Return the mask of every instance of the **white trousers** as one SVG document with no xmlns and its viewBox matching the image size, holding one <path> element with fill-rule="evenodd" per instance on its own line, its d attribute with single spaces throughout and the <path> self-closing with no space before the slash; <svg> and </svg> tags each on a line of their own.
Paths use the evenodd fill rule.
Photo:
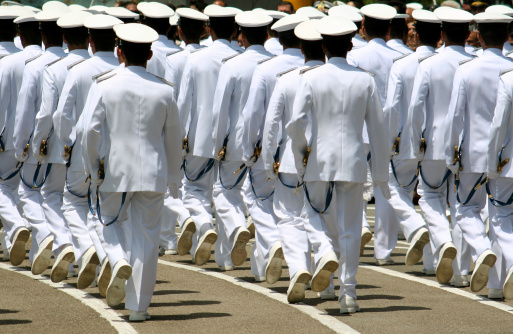
<svg viewBox="0 0 513 334">
<path fill-rule="evenodd" d="M 339 258 L 339 270 L 338 274 L 340 287 L 339 300 L 346 295 L 356 299 L 356 275 L 358 267 L 361 238 L 361 231 L 363 196 L 363 187 L 361 183 L 343 182 L 335 182 L 333 197 L 329 208 L 322 215 L 313 210 L 312 205 L 318 210 L 324 210 L 329 182 L 306 182 L 306 186 L 309 193 L 311 204 L 306 199 L 303 214 L 310 224 L 311 228 L 318 232 L 326 232 L 326 238 L 320 238 L 324 233 L 317 233 L 318 240 L 309 238 L 315 252 L 316 248 L 315 264 L 327 250 L 333 249 Z"/>
<path fill-rule="evenodd" d="M 461 228 L 457 222 L 456 213 L 456 205 L 457 201 L 456 197 L 456 193 L 454 190 L 454 185 L 455 179 L 454 175 L 450 175 L 448 179 L 448 201 L 450 206 L 451 222 L 451 226 L 452 228 L 451 233 L 453 242 L 457 250 L 456 258 L 453 262 L 453 267 L 454 275 L 469 275 L 471 257 L 470 248 L 468 244 L 465 240 Z"/>
<path fill-rule="evenodd" d="M 95 215 L 97 232 L 105 250 L 112 269 L 120 259 L 126 259 L 132 267 L 132 275 L 127 284 L 125 305 L 127 309 L 138 311 L 146 311 L 150 304 L 156 282 L 160 225 L 160 214 L 163 204 L 164 194 L 153 192 L 129 192 L 127 196 L 118 220 L 111 225 L 105 227 L 98 223 L 98 219 Z M 122 193 L 114 193 L 102 192 L 100 196 L 100 203 L 103 223 L 111 222 L 118 213 L 121 203 Z M 127 254 L 128 245 L 130 245 L 131 253 Z M 129 209 L 131 220 L 127 221 Z M 123 227 L 124 223 L 129 225 Z"/>
<path fill-rule="evenodd" d="M 176 199 L 171 196 L 168 189 L 164 198 L 164 204 L 161 217 L 161 231 L 159 244 L 165 249 L 177 249 L 177 240 L 178 240 L 175 229 L 177 221 L 181 229 L 186 219 L 190 217 L 188 210 L 184 206 L 180 197 Z"/>
</svg>

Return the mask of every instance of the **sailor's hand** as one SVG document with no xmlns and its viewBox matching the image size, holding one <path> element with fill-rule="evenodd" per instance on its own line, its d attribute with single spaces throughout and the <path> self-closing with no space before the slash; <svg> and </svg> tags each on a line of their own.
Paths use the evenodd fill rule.
<svg viewBox="0 0 513 334">
<path fill-rule="evenodd" d="M 38 152 L 32 152 L 34 156 L 39 163 L 43 163 L 44 159 L 45 161 L 45 156 L 41 155 L 38 149 Z"/>
<path fill-rule="evenodd" d="M 27 160 L 28 156 L 28 152 L 20 154 L 21 153 L 15 152 L 15 158 L 20 162 L 25 162 Z"/>
<path fill-rule="evenodd" d="M 254 160 L 251 158 L 250 158 L 246 161 L 244 161 L 244 164 L 247 166 L 245 167 L 251 168 L 254 164 Z"/>
<path fill-rule="evenodd" d="M 275 170 L 266 170 L 266 175 L 268 179 L 276 180 L 278 177 L 278 175 L 273 171 Z"/>
<path fill-rule="evenodd" d="M 174 183 L 171 183 L 168 185 L 170 194 L 174 199 L 178 199 L 179 197 L 179 189 L 178 184 Z"/>
<path fill-rule="evenodd" d="M 451 165 L 447 165 L 447 168 L 455 175 L 457 175 L 459 172 L 460 166 L 458 161 L 456 164 Z"/>
<path fill-rule="evenodd" d="M 381 191 L 385 199 L 389 200 L 391 197 L 390 189 L 389 186 L 388 182 L 374 182 L 373 184 L 374 188 L 379 188 Z"/>
<path fill-rule="evenodd" d="M 415 154 L 414 155 L 416 159 L 420 162 L 422 161 L 424 157 L 424 153 L 417 151 L 413 153 Z"/>
</svg>

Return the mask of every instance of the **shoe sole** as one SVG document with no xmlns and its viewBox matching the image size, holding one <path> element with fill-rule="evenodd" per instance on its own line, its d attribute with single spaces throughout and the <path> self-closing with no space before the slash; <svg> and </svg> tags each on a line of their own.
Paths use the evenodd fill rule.
<svg viewBox="0 0 513 334">
<path fill-rule="evenodd" d="M 283 250 L 280 246 L 274 254 L 272 258 L 269 262 L 266 269 L 266 282 L 269 284 L 273 284 L 277 282 L 280 278 L 282 274 L 282 261 L 284 256 L 283 255 Z"/>
<path fill-rule="evenodd" d="M 126 289 L 125 282 L 131 277 L 132 269 L 129 265 L 125 265 L 120 268 L 107 289 L 106 294 L 106 300 L 108 305 L 112 307 L 118 305 L 122 302 L 125 297 L 126 293 Z"/>
<path fill-rule="evenodd" d="M 32 264 L 31 270 L 32 274 L 37 275 L 41 274 L 42 273 L 49 267 L 51 260 L 52 253 L 51 248 L 52 250 L 53 241 L 51 241 L 41 252 L 34 260 Z"/>
<path fill-rule="evenodd" d="M 84 289 L 88 287 L 93 283 L 96 276 L 96 268 L 99 264 L 100 262 L 96 252 L 95 252 L 88 262 L 80 272 L 78 276 L 77 284 L 77 288 L 80 289 Z"/>
<path fill-rule="evenodd" d="M 305 272 L 305 273 L 300 274 L 293 286 L 291 288 L 287 295 L 287 301 L 290 303 L 297 303 L 302 301 L 305 297 L 305 288 L 311 278 L 310 274 Z"/>
<path fill-rule="evenodd" d="M 449 283 L 453 275 L 453 270 L 452 263 L 456 256 L 457 250 L 453 247 L 448 247 L 445 251 L 436 269 L 436 276 L 438 283 L 445 284 Z"/>
<path fill-rule="evenodd" d="M 416 264 L 422 259 L 424 246 L 430 242 L 429 234 L 426 230 L 421 236 L 408 250 L 405 260 L 405 264 L 410 266 Z"/>
<path fill-rule="evenodd" d="M 178 255 L 185 255 L 191 250 L 192 246 L 192 240 L 193 236 L 196 231 L 196 228 L 194 222 L 190 222 L 180 236 L 177 243 L 177 249 Z"/>
<path fill-rule="evenodd" d="M 376 260 L 375 264 L 378 266 L 384 266 L 391 265 L 395 264 L 395 261 L 391 260 L 393 261 L 381 260 Z"/>
<path fill-rule="evenodd" d="M 109 285 L 112 273 L 112 271 L 110 265 L 111 264 L 107 264 L 103 272 L 100 272 L 98 279 L 98 286 L 99 292 L 101 296 L 106 297 L 107 290 Z"/>
<path fill-rule="evenodd" d="M 361 237 L 361 243 L 360 252 L 360 256 L 362 256 L 364 252 L 366 244 L 367 244 L 371 241 L 372 237 L 372 233 L 370 232 L 365 232 Z"/>
<path fill-rule="evenodd" d="M 202 243 L 197 247 L 196 252 L 194 258 L 196 266 L 197 265 L 203 265 L 208 262 L 211 256 L 211 249 L 217 240 L 218 237 L 216 233 L 209 233 L 204 239 Z"/>
<path fill-rule="evenodd" d="M 231 252 L 231 260 L 233 265 L 235 266 L 239 266 L 243 264 L 246 260 L 247 256 L 246 247 L 247 242 L 248 243 L 250 238 L 250 234 L 249 231 L 244 231 L 239 234 Z"/>
<path fill-rule="evenodd" d="M 330 260 L 324 264 L 324 265 L 317 273 L 312 279 L 311 286 L 311 290 L 315 292 L 321 292 L 327 289 L 330 283 L 330 278 L 333 273 L 338 269 L 339 265 L 336 261 Z"/>
<path fill-rule="evenodd" d="M 13 266 L 17 266 L 21 264 L 25 260 L 26 254 L 25 246 L 30 236 L 30 232 L 26 229 L 22 229 L 21 231 L 17 232 L 17 236 L 15 238 L 10 251 L 10 261 Z"/>
<path fill-rule="evenodd" d="M 483 289 L 486 285 L 488 281 L 489 273 L 490 270 L 494 265 L 496 261 L 496 256 L 493 254 L 488 254 L 483 260 L 480 265 L 475 268 L 471 278 L 470 287 L 472 292 L 477 292 Z"/>
<path fill-rule="evenodd" d="M 56 262 L 52 268 L 51 275 L 51 281 L 55 283 L 58 283 L 64 280 L 68 277 L 68 273 L 69 267 L 73 262 L 75 259 L 74 253 L 72 252 L 68 252 L 59 260 L 61 261 Z"/>
</svg>

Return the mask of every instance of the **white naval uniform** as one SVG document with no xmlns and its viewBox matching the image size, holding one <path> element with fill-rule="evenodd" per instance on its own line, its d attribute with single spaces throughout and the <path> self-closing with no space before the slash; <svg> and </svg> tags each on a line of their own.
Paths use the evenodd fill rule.
<svg viewBox="0 0 513 334">
<path fill-rule="evenodd" d="M 279 41 L 279 38 L 273 37 L 271 38 L 269 38 L 264 44 L 264 48 L 269 52 L 272 54 L 277 56 L 282 54 L 283 52 L 283 47 Z"/>
<path fill-rule="evenodd" d="M 299 48 L 286 48 L 282 54 L 260 64 L 256 68 L 252 78 L 249 95 L 242 113 L 244 123 L 242 140 L 243 156 L 243 161 L 252 163 L 252 157 L 259 138 L 261 147 L 261 140 L 268 107 L 279 73 L 304 64 L 304 57 Z M 249 175 L 245 192 L 245 200 L 250 214 L 255 225 L 255 250 L 253 254 L 252 274 L 259 276 L 265 276 L 266 265 L 269 260 L 269 251 L 276 243 L 281 241 L 281 237 L 277 227 L 277 218 L 274 213 L 273 204 L 273 196 L 275 180 L 268 180 L 263 164 L 263 160 L 259 159 L 248 170 Z"/>
<path fill-rule="evenodd" d="M 169 40 L 166 35 L 160 35 L 157 41 L 153 42 L 151 48 L 153 52 L 153 56 L 147 63 L 147 71 L 152 74 L 163 77 L 166 69 L 166 60 L 167 54 L 177 52 L 182 50 L 173 40 Z"/>
<path fill-rule="evenodd" d="M 386 42 L 386 44 L 387 46 L 403 54 L 410 54 L 414 52 L 413 50 L 406 46 L 402 40 L 400 39 L 391 39 Z"/>
<path fill-rule="evenodd" d="M 62 144 L 62 149 L 66 145 L 73 148 L 66 171 L 62 211 L 71 232 L 75 256 L 80 268 L 83 255 L 93 244 L 101 263 L 106 257 L 91 220 L 88 221 L 87 216 L 89 212 L 88 201 L 86 196 L 90 183 L 84 181 L 87 177 L 82 157 L 82 147 L 81 143 L 82 133 L 76 126 L 82 114 L 90 88 L 93 82 L 93 76 L 113 69 L 120 64 L 111 51 L 98 51 L 91 58 L 74 66 L 69 72 L 60 97 L 58 106 L 53 116 L 54 135 L 59 138 Z"/>
<path fill-rule="evenodd" d="M 64 247 L 71 246 L 71 234 L 66 221 L 63 215 L 62 209 L 66 170 L 65 163 L 63 156 L 63 146 L 58 137 L 53 135 L 53 114 L 57 108 L 60 94 L 64 85 L 69 68 L 90 57 L 86 49 L 78 49 L 69 52 L 66 57 L 61 59 L 50 65 L 46 66 L 42 79 L 42 92 L 41 105 L 36 117 L 32 140 L 33 144 L 31 147 L 32 153 L 40 163 L 48 163 L 47 168 L 51 168 L 45 182 L 41 188 L 41 194 L 43 198 L 43 209 L 54 238 L 52 249 L 56 258 Z M 46 157 L 40 154 L 40 145 L 43 140 L 47 140 L 47 153 Z"/>
<path fill-rule="evenodd" d="M 37 161 L 33 155 L 30 148 L 24 157 L 23 152 L 27 144 L 33 145 L 31 137 L 34 128 L 35 118 L 41 104 L 42 81 L 43 73 L 46 65 L 66 55 L 60 46 L 47 48 L 42 55 L 27 64 L 23 72 L 22 84 L 19 92 L 14 123 L 13 143 L 14 145 L 15 157 L 20 161 L 25 161 L 20 176 L 23 176 L 30 183 L 35 174 Z M 43 200 L 39 188 L 31 188 L 20 181 L 19 188 L 20 199 L 25 217 L 29 222 L 32 228 L 32 236 L 38 245 L 47 237 L 51 234 L 51 228 L 47 222 L 47 218 L 43 209 Z M 46 169 L 46 164 L 42 164 L 37 182 L 40 182 Z M 31 252 L 37 252 L 37 247 L 32 247 Z"/>
<path fill-rule="evenodd" d="M 0 152 L 0 159 L 2 162 L 0 170 L 0 178 L 5 179 L 15 170 L 17 162 L 14 156 L 13 135 L 15 114 L 18 95 L 20 89 L 26 60 L 41 54 L 42 50 L 39 45 L 30 45 L 22 52 L 18 52 L 15 54 L 3 57 L 0 62 L 0 139 L 4 146 L 4 152 Z M 0 180 L 0 216 L 3 225 L 2 240 L 2 249 L 10 249 L 13 236 L 18 229 L 26 226 L 17 207 L 17 192 L 20 179 L 18 174 L 7 180 Z"/>
<path fill-rule="evenodd" d="M 366 169 L 367 163 L 362 135 L 364 120 L 369 130 L 370 148 L 373 157 L 372 172 L 374 182 L 388 182 L 388 155 L 387 130 L 385 125 L 377 86 L 372 76 L 362 70 L 349 66 L 345 58 L 333 57 L 325 65 L 304 73 L 294 104 L 292 119 L 287 128 L 287 132 L 291 138 L 294 157 L 299 178 L 304 180 L 311 202 L 306 199 L 302 217 L 308 220 L 313 228 L 326 233 L 325 240 L 311 244 L 315 248 L 319 248 L 315 260 L 317 264 L 322 255 L 333 249 L 339 258 L 339 278 L 340 286 L 339 301 L 346 295 L 356 299 L 356 274 L 358 265 L 363 205 L 363 193 L 362 184 L 367 181 Z M 311 205 L 322 211 L 325 207 L 327 192 L 330 182 L 334 182 L 333 199 L 330 206 L 324 214 L 318 214 Z M 311 149 L 306 167 L 303 166 L 303 159 L 308 145 Z M 307 126 L 311 126 L 311 138 L 308 142 L 305 133 Z"/>
<path fill-rule="evenodd" d="M 224 39 L 218 39 L 209 47 L 193 53 L 189 57 L 185 66 L 180 86 L 180 92 L 177 103 L 180 113 L 181 127 L 188 139 L 188 146 L 189 152 L 183 157 L 186 161 L 185 174 L 191 179 L 196 179 L 201 171 L 205 168 L 210 159 L 215 159 L 214 150 L 214 143 L 212 139 L 212 112 L 214 96 L 220 69 L 222 65 L 222 60 L 238 53 L 231 46 L 229 41 Z M 215 172 L 217 166 L 215 165 L 200 178 L 194 181 L 184 178 L 183 204 L 190 213 L 191 217 L 195 223 L 198 232 L 195 237 L 196 241 L 203 236 L 206 231 L 214 228 L 213 223 L 211 206 L 212 200 L 212 190 Z"/>
<path fill-rule="evenodd" d="M 19 52 L 21 50 L 15 45 L 14 41 L 12 42 L 2 41 L 4 42 L 0 42 L 0 58 L 4 56 L 7 56 L 11 54 Z"/>
<path fill-rule="evenodd" d="M 104 223 L 111 222 L 118 213 L 123 192 L 127 193 L 119 220 L 109 226 L 97 225 L 100 238 L 112 267 L 123 257 L 129 262 L 133 269 L 132 277 L 127 281 L 126 308 L 137 311 L 146 311 L 150 304 L 155 285 L 158 256 L 158 243 L 160 231 L 160 215 L 167 186 L 180 183 L 181 148 L 180 127 L 178 111 L 172 96 L 172 88 L 151 74 L 147 73 L 145 67 L 131 66 L 117 72 L 112 76 L 98 81 L 95 103 L 90 106 L 93 111 L 82 140 L 87 171 L 91 174 L 93 184 L 99 184 L 98 175 L 99 162 L 102 157 L 100 151 L 101 142 L 105 139 L 105 179 L 100 188 L 100 202 Z M 131 231 L 131 240 L 125 240 L 124 224 L 128 224 Z M 126 245 L 131 244 L 131 254 L 129 258 L 126 254 Z M 130 221 L 126 222 L 127 212 L 130 207 Z"/>
<path fill-rule="evenodd" d="M 266 51 L 263 45 L 251 45 L 241 54 L 225 62 L 221 68 L 213 102 L 213 127 L 212 136 L 214 143 L 213 153 L 216 157 L 223 147 L 223 143 L 227 137 L 225 160 L 220 162 L 217 179 L 214 185 L 213 194 L 217 215 L 218 234 L 219 238 L 215 253 L 216 263 L 220 266 L 232 266 L 230 255 L 235 231 L 240 227 L 245 227 L 244 205 L 241 189 L 244 181 L 244 177 L 235 187 L 236 180 L 241 176 L 242 171 L 236 174 L 233 173 L 243 164 L 243 151 L 242 147 L 244 124 L 242 113 L 250 92 L 251 79 L 259 61 L 271 57 L 270 53 Z"/>
<path fill-rule="evenodd" d="M 459 66 L 455 74 L 451 101 L 446 121 L 445 146 L 445 159 L 448 166 L 453 165 L 455 147 L 461 147 L 461 159 L 460 163 L 463 168 L 459 173 L 460 183 L 458 194 L 461 201 L 465 202 L 479 177 L 486 178 L 487 154 L 491 122 L 493 118 L 493 112 L 496 102 L 499 83 L 499 75 L 501 70 L 513 68 L 513 61 L 503 56 L 501 50 L 496 48 L 485 49 L 482 56 Z M 487 197 L 485 187 L 480 187 L 466 204 L 458 202 L 456 204 L 456 220 L 462 231 L 465 239 L 471 247 L 472 255 L 474 262 L 480 254 L 486 250 L 491 249 L 491 244 L 485 230 L 485 225 L 481 218 L 480 213 L 486 204 Z"/>
<path fill-rule="evenodd" d="M 180 93 L 180 85 L 185 65 L 190 54 L 196 50 L 204 47 L 196 43 L 192 43 L 187 45 L 184 49 L 178 52 L 172 54 L 166 57 L 165 78 L 168 81 L 175 85 L 174 97 L 176 101 Z"/>
<path fill-rule="evenodd" d="M 505 57 L 506 56 L 512 51 L 513 51 L 513 45 L 509 42 L 511 41 L 506 41 L 503 46 L 502 53 Z"/>
<path fill-rule="evenodd" d="M 277 226 L 281 236 L 284 255 L 289 269 L 289 275 L 291 280 L 298 270 L 307 270 L 311 269 L 310 240 L 318 244 L 317 232 L 308 223 L 301 215 L 304 204 L 304 192 L 302 187 L 298 187 L 296 192 L 296 187 L 298 183 L 297 172 L 291 148 L 291 142 L 285 131 L 285 127 L 291 119 L 294 100 L 299 87 L 301 78 L 300 71 L 311 67 L 323 65 L 323 61 L 307 61 L 303 66 L 284 74 L 278 79 L 270 100 L 266 116 L 262 139 L 262 160 L 267 173 L 274 172 L 275 155 L 279 146 L 280 151 L 277 157 L 280 164 L 279 169 L 280 179 L 275 182 L 275 191 L 273 201 L 274 212 L 277 218 Z"/>
<path fill-rule="evenodd" d="M 21 42 L 21 40 L 20 36 L 16 36 L 14 40 L 14 43 L 16 47 L 20 50 L 23 50 L 24 48 Z"/>
<path fill-rule="evenodd" d="M 416 75 L 408 114 L 412 119 L 412 134 L 411 141 L 413 154 L 417 157 L 421 157 L 420 148 L 422 138 L 424 135 L 426 146 L 422 160 L 422 166 L 418 188 L 418 192 L 421 197 L 419 203 L 427 223 L 431 241 L 435 249 L 434 256 L 438 259 L 438 253 L 443 244 L 452 240 L 449 224 L 446 215 L 446 187 L 445 183 L 437 189 L 432 189 L 428 184 L 434 187 L 439 186 L 448 171 L 445 162 L 445 123 L 451 96 L 454 74 L 458 67 L 460 61 L 471 59 L 473 57 L 466 53 L 463 46 L 445 46 L 443 51 L 424 60 L 420 63 Z"/>
<path fill-rule="evenodd" d="M 231 40 L 230 45 L 234 50 L 240 52 L 240 53 L 244 52 L 244 48 L 240 46 L 239 45 L 238 40 Z"/>
<path fill-rule="evenodd" d="M 366 40 L 361 37 L 359 33 L 356 33 L 356 34 L 352 39 L 353 46 L 352 49 L 353 50 L 359 49 L 367 45 L 368 43 Z"/>
<path fill-rule="evenodd" d="M 200 45 L 203 46 L 207 47 L 212 45 L 214 41 L 213 40 L 211 36 L 209 36 L 209 37 L 200 41 Z"/>
<path fill-rule="evenodd" d="M 380 38 L 373 38 L 366 46 L 348 53 L 347 60 L 349 64 L 356 66 L 373 73 L 382 106 L 384 106 L 387 97 L 388 87 L 388 81 L 390 70 L 393 64 L 393 60 L 401 56 L 401 53 L 387 46 L 384 40 Z M 375 219 L 375 240 L 374 247 L 376 259 L 385 259 L 388 253 L 387 246 L 383 243 L 388 237 L 390 226 L 397 226 L 397 219 L 393 210 L 387 200 L 383 197 L 382 192 L 378 189 L 374 189 L 374 193 L 376 209 Z M 368 143 L 368 134 L 364 126 L 363 138 L 365 143 Z M 372 154 L 371 156 L 370 164 L 372 164 Z"/>
</svg>

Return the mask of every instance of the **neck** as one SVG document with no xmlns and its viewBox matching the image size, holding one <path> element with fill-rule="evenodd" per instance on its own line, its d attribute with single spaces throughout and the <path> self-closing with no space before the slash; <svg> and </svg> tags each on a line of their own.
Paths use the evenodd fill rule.
<svg viewBox="0 0 513 334">
<path fill-rule="evenodd" d="M 325 62 L 325 58 L 321 59 L 305 59 L 305 65 L 307 62 L 314 61 L 318 61 Z"/>
<path fill-rule="evenodd" d="M 71 51 L 83 49 L 83 50 L 87 49 L 87 44 L 82 44 L 84 45 L 68 45 L 68 50 Z"/>
<path fill-rule="evenodd" d="M 464 47 L 465 46 L 465 42 L 461 43 L 456 43 L 446 40 L 445 43 L 446 48 L 448 46 L 460 46 Z"/>
<path fill-rule="evenodd" d="M 186 44 L 186 45 L 193 44 L 199 44 L 200 42 L 200 40 L 198 39 L 193 39 L 195 40 L 189 39 L 184 39 L 184 40 Z"/>
</svg>

